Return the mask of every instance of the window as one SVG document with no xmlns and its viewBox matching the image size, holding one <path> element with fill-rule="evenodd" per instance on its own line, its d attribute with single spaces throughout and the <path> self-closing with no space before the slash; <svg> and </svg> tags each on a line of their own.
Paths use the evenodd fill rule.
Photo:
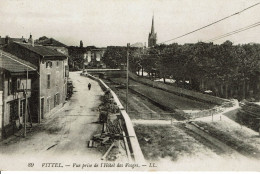
<svg viewBox="0 0 260 174">
<path fill-rule="evenodd" d="M 47 89 L 50 89 L 50 74 L 48 74 L 47 77 Z"/>
<path fill-rule="evenodd" d="M 21 89 L 21 80 L 19 79 L 17 79 L 17 90 L 20 89 Z"/>
<path fill-rule="evenodd" d="M 96 56 L 96 61 L 100 61 L 101 60 L 101 56 L 102 55 L 98 54 Z"/>
<path fill-rule="evenodd" d="M 46 68 L 52 68 L 52 62 L 51 61 L 47 61 L 46 64 Z"/>
<path fill-rule="evenodd" d="M 26 99 L 20 101 L 20 117 L 24 118 L 25 114 L 25 100 Z"/>
<path fill-rule="evenodd" d="M 11 123 L 19 118 L 18 111 L 18 100 L 14 100 L 8 103 L 10 103 L 10 123 Z"/>
<path fill-rule="evenodd" d="M 10 78 L 12 77 L 8 78 L 8 95 L 10 95 L 14 94 L 17 90 L 18 89 L 17 84 L 17 78 L 15 77 Z"/>
<path fill-rule="evenodd" d="M 18 78 L 14 77 L 12 79 L 12 88 L 11 93 L 14 94 L 17 90 L 17 79 Z"/>
<path fill-rule="evenodd" d="M 55 94 L 57 95 L 57 105 L 61 104 L 60 103 L 60 94 L 59 93 Z"/>
<path fill-rule="evenodd" d="M 50 110 L 50 97 L 48 97 L 47 100 L 47 112 L 51 111 Z"/>
<path fill-rule="evenodd" d="M 56 95 L 54 95 L 54 107 L 56 107 Z"/>
<path fill-rule="evenodd" d="M 55 107 L 60 104 L 60 94 L 58 93 L 54 95 L 54 107 Z"/>
<path fill-rule="evenodd" d="M 59 67 L 59 61 L 56 62 L 56 67 Z"/>
<path fill-rule="evenodd" d="M 8 95 L 11 95 L 12 91 L 12 79 L 10 78 L 8 78 Z"/>
<path fill-rule="evenodd" d="M 66 64 L 65 69 L 65 77 L 69 77 L 69 68 Z"/>
</svg>

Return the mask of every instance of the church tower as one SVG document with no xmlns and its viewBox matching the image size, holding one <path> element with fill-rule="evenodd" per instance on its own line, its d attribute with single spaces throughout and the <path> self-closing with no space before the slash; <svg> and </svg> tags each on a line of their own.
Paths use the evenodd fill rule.
<svg viewBox="0 0 260 174">
<path fill-rule="evenodd" d="M 154 32 L 154 17 L 153 15 L 152 21 L 151 32 L 149 33 L 148 42 L 148 47 L 152 47 L 156 45 L 157 37 L 157 33 Z"/>
</svg>

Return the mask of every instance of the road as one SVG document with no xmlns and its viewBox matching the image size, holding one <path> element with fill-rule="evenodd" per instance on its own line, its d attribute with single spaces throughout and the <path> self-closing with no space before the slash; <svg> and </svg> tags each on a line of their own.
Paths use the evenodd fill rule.
<svg viewBox="0 0 260 174">
<path fill-rule="evenodd" d="M 13 136 L 5 140 L 0 143 L 0 156 L 5 157 L 6 160 L 11 159 L 12 156 L 22 156 L 30 158 L 42 158 L 42 160 L 51 158 L 52 159 L 58 158 L 59 160 L 68 158 L 73 159 L 83 159 L 86 161 L 93 161 L 93 159 L 100 159 L 103 154 L 96 149 L 87 148 L 87 145 L 93 134 L 101 133 L 101 125 L 96 123 L 99 113 L 97 109 L 100 103 L 100 96 L 104 94 L 98 83 L 88 78 L 80 76 L 80 72 L 70 72 L 70 77 L 73 81 L 74 89 L 74 93 L 70 101 L 65 104 L 62 108 L 53 115 L 45 119 L 41 125 L 37 125 L 33 127 L 33 131 L 29 132 L 27 137 L 25 138 Z M 87 85 L 89 82 L 93 85 L 89 92 Z"/>
</svg>

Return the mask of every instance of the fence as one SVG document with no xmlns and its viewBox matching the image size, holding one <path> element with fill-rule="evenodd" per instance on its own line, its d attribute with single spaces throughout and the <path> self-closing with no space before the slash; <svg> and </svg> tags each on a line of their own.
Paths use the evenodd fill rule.
<svg viewBox="0 0 260 174">
<path fill-rule="evenodd" d="M 131 115 L 132 120 L 133 119 L 139 120 L 137 119 L 148 120 L 167 120 L 174 119 L 174 115 L 177 113 L 161 113 L 145 112 L 137 112 L 139 113 L 132 111 L 128 111 L 128 114 Z"/>
<path fill-rule="evenodd" d="M 192 112 L 172 113 L 168 113 L 162 112 L 164 113 L 148 112 L 141 112 L 129 111 L 128 113 L 131 117 L 133 119 L 138 120 L 142 119 L 143 120 L 175 120 L 176 115 L 177 116 L 181 117 L 180 116 L 186 119 L 193 119 L 201 117 L 211 116 L 222 112 L 224 108 L 220 107 L 216 107 L 211 109 L 199 111 L 197 112 Z"/>
</svg>

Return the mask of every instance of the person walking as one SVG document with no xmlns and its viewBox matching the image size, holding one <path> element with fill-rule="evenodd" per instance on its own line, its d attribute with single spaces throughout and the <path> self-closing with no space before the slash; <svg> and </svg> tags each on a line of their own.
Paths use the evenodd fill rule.
<svg viewBox="0 0 260 174">
<path fill-rule="evenodd" d="M 88 84 L 88 88 L 90 91 L 91 87 L 91 83 Z"/>
</svg>

